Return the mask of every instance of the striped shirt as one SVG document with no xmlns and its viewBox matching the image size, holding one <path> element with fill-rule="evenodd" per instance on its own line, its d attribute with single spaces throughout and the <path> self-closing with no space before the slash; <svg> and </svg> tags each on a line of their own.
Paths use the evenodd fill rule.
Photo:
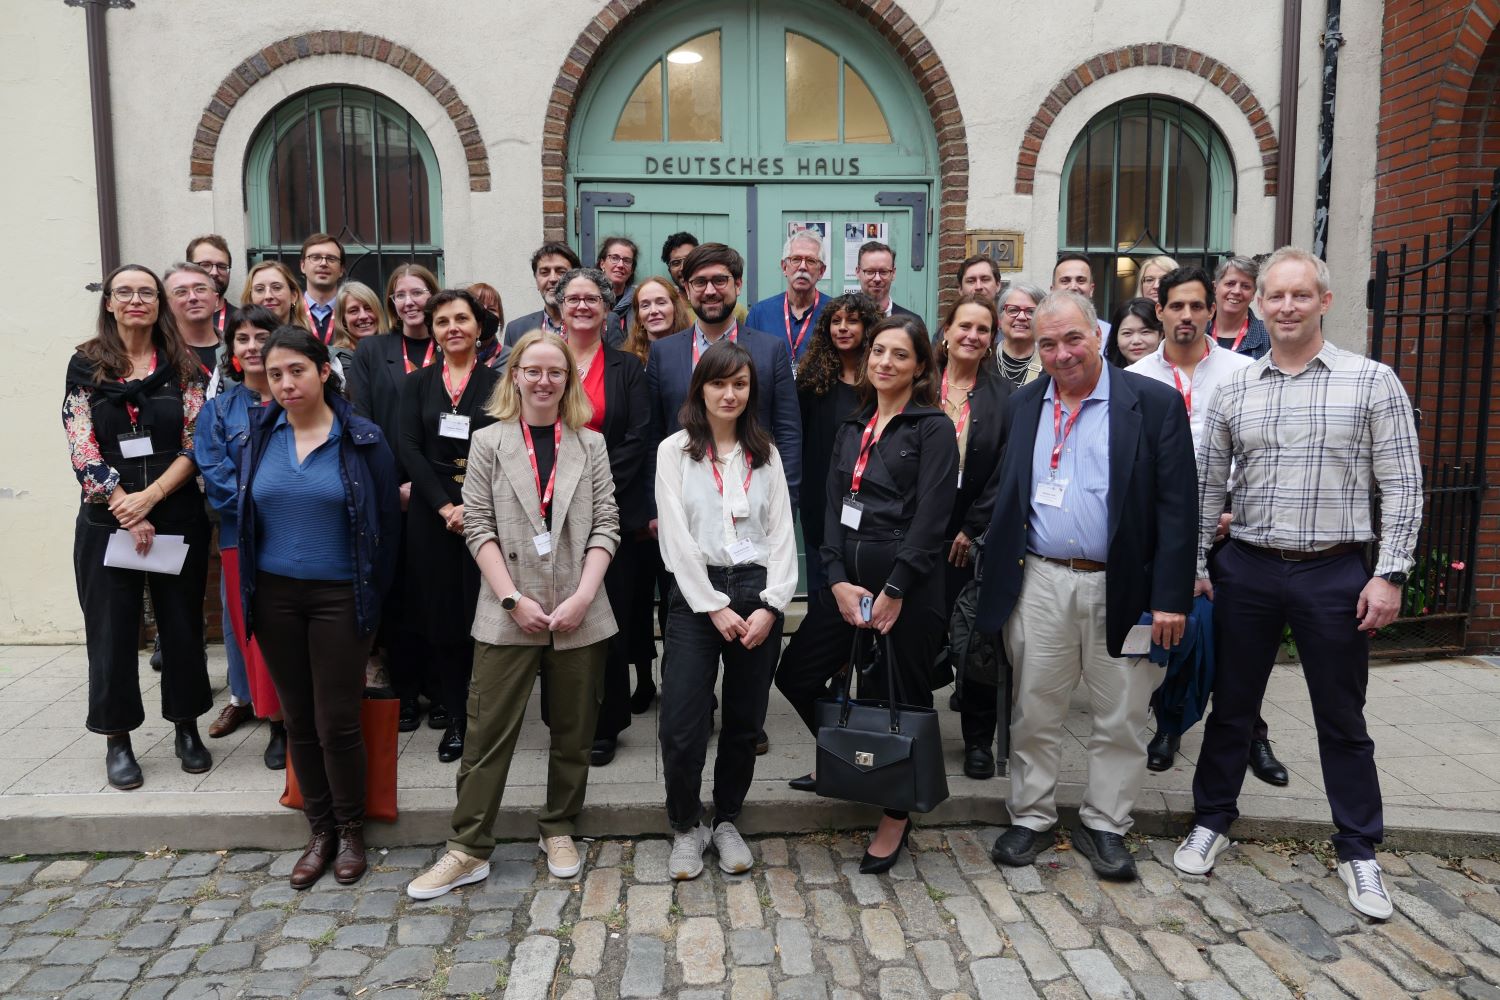
<svg viewBox="0 0 1500 1000">
<path fill-rule="evenodd" d="M 1032 458 L 1031 514 L 1028 529 L 1028 550 L 1039 555 L 1058 559 L 1080 558 L 1104 562 L 1108 551 L 1109 423 L 1110 374 L 1106 363 L 1092 392 L 1081 402 L 1076 421 L 1066 437 L 1054 479 L 1064 485 L 1061 507 L 1037 502 L 1037 486 L 1054 478 L 1050 464 L 1056 441 L 1062 433 L 1054 434 L 1054 402 L 1057 385 L 1051 380 L 1045 389 Z M 1062 409 L 1062 425 L 1066 430 L 1071 414 L 1066 404 Z"/>
<path fill-rule="evenodd" d="M 1422 475 L 1411 405 L 1402 384 L 1389 367 L 1326 343 L 1303 371 L 1292 376 L 1277 369 L 1269 354 L 1225 380 L 1209 405 L 1198 455 L 1200 478 L 1200 537 L 1197 576 L 1208 577 L 1206 559 L 1224 503 L 1231 462 L 1236 463 L 1235 516 L 1230 529 L 1231 537 L 1251 545 L 1306 552 L 1375 539 L 1371 498 L 1378 488 L 1381 501 L 1380 549 L 1375 574 L 1409 571 L 1422 513 Z"/>
</svg>

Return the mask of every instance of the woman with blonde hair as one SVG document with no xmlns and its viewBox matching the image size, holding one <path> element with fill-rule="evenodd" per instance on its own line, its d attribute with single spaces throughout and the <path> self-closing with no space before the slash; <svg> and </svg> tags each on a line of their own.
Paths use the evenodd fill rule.
<svg viewBox="0 0 1500 1000">
<path fill-rule="evenodd" d="M 1148 259 L 1140 264 L 1138 285 L 1134 297 L 1148 298 L 1154 303 L 1157 299 L 1157 287 L 1161 279 L 1179 267 L 1175 259 L 1165 255 L 1159 255 Z"/>
<path fill-rule="evenodd" d="M 292 325 L 309 330 L 305 310 L 296 308 L 302 297 L 301 289 L 290 269 L 278 260 L 266 259 L 252 266 L 247 273 L 240 301 L 241 306 L 258 305 L 268 309 L 276 318 L 280 325 Z"/>
<path fill-rule="evenodd" d="M 550 747 L 546 805 L 539 811 L 540 842 L 553 877 L 576 877 L 582 863 L 572 838 L 585 796 L 607 648 L 617 629 L 602 582 L 619 540 L 619 519 L 609 458 L 603 435 L 586 427 L 592 413 L 568 345 L 554 334 L 535 331 L 518 340 L 486 411 L 497 421 L 472 435 L 462 495 L 464 537 L 483 578 L 472 630 L 475 652 L 467 709 L 467 727 L 448 850 L 434 866 L 406 886 L 410 898 L 429 899 L 486 878 L 496 841 L 492 829 L 503 794 L 522 721 L 539 669 L 549 676 Z"/>
<path fill-rule="evenodd" d="M 349 347 L 353 348 L 368 337 L 388 332 L 389 324 L 378 294 L 366 284 L 356 281 L 348 281 L 341 288 L 335 302 L 335 326 L 338 333 L 335 339 L 346 338 Z"/>
</svg>

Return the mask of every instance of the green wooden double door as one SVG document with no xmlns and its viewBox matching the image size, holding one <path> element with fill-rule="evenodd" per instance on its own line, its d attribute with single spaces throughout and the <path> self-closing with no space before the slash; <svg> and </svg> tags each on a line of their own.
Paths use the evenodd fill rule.
<svg viewBox="0 0 1500 1000">
<path fill-rule="evenodd" d="M 877 236 L 894 249 L 897 259 L 892 299 L 930 322 L 934 298 L 930 196 L 926 185 L 911 182 L 863 183 L 844 181 L 828 183 L 765 183 L 737 184 L 626 182 L 581 184 L 578 193 L 580 253 L 591 261 L 605 237 L 627 235 L 642 248 L 637 278 L 667 274 L 659 254 L 666 237 L 681 230 L 693 233 L 701 242 L 724 242 L 745 256 L 746 270 L 741 300 L 749 304 L 785 290 L 780 267 L 783 246 L 793 227 L 815 226 L 824 237 L 827 267 L 819 287 L 829 295 L 858 290 L 853 249 Z"/>
</svg>

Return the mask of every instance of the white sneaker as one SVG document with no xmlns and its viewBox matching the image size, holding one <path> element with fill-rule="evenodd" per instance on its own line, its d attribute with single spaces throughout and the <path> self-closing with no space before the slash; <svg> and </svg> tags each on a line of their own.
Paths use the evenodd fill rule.
<svg viewBox="0 0 1500 1000">
<path fill-rule="evenodd" d="M 1213 868 L 1216 857 L 1227 848 L 1230 842 L 1225 836 L 1200 825 L 1195 825 L 1173 856 L 1173 866 L 1183 873 L 1195 875 L 1207 875 Z"/>
<path fill-rule="evenodd" d="M 1348 888 L 1347 897 L 1355 910 L 1374 919 L 1383 920 L 1390 918 L 1393 913 L 1393 905 L 1384 885 L 1379 863 L 1372 859 L 1339 862 L 1337 869 L 1338 874 Z"/>
<path fill-rule="evenodd" d="M 550 837 L 539 837 L 538 847 L 546 856 L 548 869 L 552 876 L 562 879 L 571 878 L 577 875 L 581 869 L 581 858 L 571 837 L 564 835 Z"/>
<path fill-rule="evenodd" d="M 688 880 L 696 878 L 703 870 L 702 858 L 711 839 L 710 831 L 704 825 L 700 824 L 689 832 L 675 834 L 669 861 L 669 873 L 674 880 Z"/>
<path fill-rule="evenodd" d="M 724 822 L 716 825 L 713 830 L 711 839 L 719 858 L 719 867 L 726 873 L 737 874 L 749 871 L 753 866 L 753 858 L 741 835 L 732 823 Z"/>
<path fill-rule="evenodd" d="M 407 893 L 412 899 L 423 900 L 432 899 L 447 893 L 456 887 L 483 881 L 490 872 L 490 865 L 487 860 L 450 850 L 443 855 L 433 867 L 408 884 Z"/>
</svg>

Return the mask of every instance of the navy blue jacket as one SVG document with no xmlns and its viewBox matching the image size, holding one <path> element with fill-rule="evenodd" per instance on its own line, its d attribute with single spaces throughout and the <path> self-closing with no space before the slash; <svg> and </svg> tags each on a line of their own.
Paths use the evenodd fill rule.
<svg viewBox="0 0 1500 1000">
<path fill-rule="evenodd" d="M 344 482 L 357 576 L 354 581 L 356 621 L 360 635 L 372 635 L 379 621 L 381 600 L 394 579 L 400 541 L 399 481 L 393 455 L 378 425 L 354 412 L 354 407 L 340 396 L 329 400 L 342 427 L 339 444 L 341 473 Z M 282 407 L 274 403 L 250 410 L 249 430 L 238 465 L 239 548 L 241 563 L 241 596 L 247 639 L 253 634 L 253 603 L 256 575 L 257 532 L 252 485 Z"/>
</svg>

